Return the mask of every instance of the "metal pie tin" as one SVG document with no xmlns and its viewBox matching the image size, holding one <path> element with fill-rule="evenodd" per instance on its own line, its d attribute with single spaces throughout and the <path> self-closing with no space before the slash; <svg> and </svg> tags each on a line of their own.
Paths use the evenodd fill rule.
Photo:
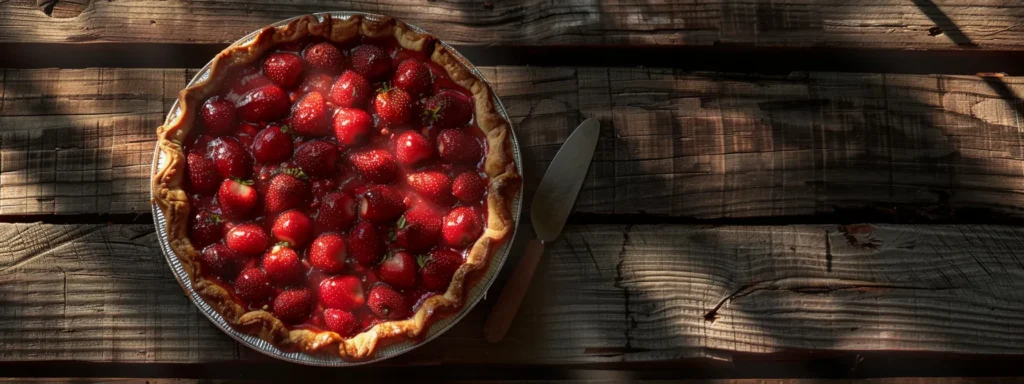
<svg viewBox="0 0 1024 384">
<path fill-rule="evenodd" d="M 461 310 L 433 322 L 420 342 L 406 340 L 378 348 L 372 358 L 359 361 L 346 361 L 335 355 L 313 355 L 300 352 L 283 351 L 274 345 L 255 336 L 238 332 L 194 290 L 193 284 L 174 251 L 170 248 L 165 215 L 155 203 L 151 205 L 160 246 L 171 269 L 176 278 L 203 315 L 229 336 L 252 349 L 275 358 L 300 364 L 337 367 L 363 365 L 388 359 L 410 351 L 434 339 L 449 329 L 468 313 L 484 296 L 507 258 L 515 230 L 491 258 L 485 272 L 470 289 Z M 342 19 L 357 15 L 372 19 L 385 16 L 370 13 L 333 11 L 313 14 L 322 20 L 324 15 Z M 471 71 L 486 82 L 476 67 L 444 41 L 437 40 Z M 519 221 L 522 203 L 522 185 L 512 203 L 512 215 L 517 229 Z M 514 130 L 511 130 L 512 150 L 516 168 L 522 173 L 521 153 Z M 207 78 L 212 62 L 202 68 L 186 86 L 191 86 Z M 166 163 L 167 159 L 156 147 L 151 175 Z M 493 101 L 499 113 L 512 125 L 506 111 L 498 97 L 494 95 Z M 181 111 L 176 99 L 164 123 L 172 121 Z M 259 33 L 259 29 L 234 42 L 232 47 L 250 42 Z M 299 17 L 299 16 L 268 25 L 274 27 L 282 26 Z M 420 28 L 409 24 L 414 31 L 425 32 Z"/>
</svg>

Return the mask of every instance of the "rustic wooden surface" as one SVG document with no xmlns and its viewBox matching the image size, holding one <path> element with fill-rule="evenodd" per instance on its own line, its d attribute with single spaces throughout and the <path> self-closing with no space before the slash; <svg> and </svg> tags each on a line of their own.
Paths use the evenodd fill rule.
<svg viewBox="0 0 1024 384">
<path fill-rule="evenodd" d="M 883 0 L 861 5 L 841 0 L 726 1 L 720 0 L 697 2 L 679 0 L 659 1 L 593 0 L 547 1 L 535 0 L 450 2 L 361 0 L 341 3 L 326 3 L 310 0 L 286 2 L 264 0 L 241 3 L 98 0 L 46 1 L 17 0 L 0 3 L 0 42 L 82 43 L 90 42 L 228 43 L 263 25 L 303 13 L 333 10 L 363 11 L 393 15 L 440 34 L 448 41 L 459 44 L 552 45 L 637 44 L 704 46 L 731 44 L 764 47 L 818 47 L 1024 50 L 1024 4 L 1011 0 L 914 0 Z"/>
<path fill-rule="evenodd" d="M 392 364 L 484 363 L 521 364 L 573 364 L 607 362 L 656 362 L 696 356 L 729 359 L 732 353 L 781 351 L 787 349 L 836 350 L 903 350 L 997 354 L 1024 354 L 1024 257 L 1015 253 L 1024 247 L 1024 228 L 979 225 L 931 226 L 862 225 L 839 227 L 832 225 L 769 226 L 646 226 L 576 225 L 550 247 L 519 316 L 504 343 L 493 345 L 482 341 L 482 321 L 491 301 L 486 301 L 444 336 L 398 359 Z M 202 317 L 184 295 L 167 268 L 150 225 L 102 225 L 0 224 L 0 238 L 8 239 L 0 254 L 0 359 L 7 361 L 77 360 L 131 362 L 203 362 L 268 359 L 238 345 Z"/>
<path fill-rule="evenodd" d="M 565 138 L 584 117 L 599 117 L 603 126 L 602 138 L 576 211 L 606 214 L 643 213 L 708 218 L 779 217 L 834 213 L 837 208 L 910 206 L 936 217 L 948 217 L 964 207 L 1019 217 L 1024 210 L 1024 153 L 1021 146 L 1023 79 L 964 76 L 807 73 L 779 76 L 676 72 L 663 69 L 550 68 L 490 67 L 482 69 L 502 98 L 515 125 L 529 179 L 526 188 L 531 189 Z M 148 213 L 149 177 L 154 144 L 154 131 L 193 71 L 148 69 L 8 70 L 0 71 L 0 215 L 34 215 L 87 213 Z"/>
</svg>

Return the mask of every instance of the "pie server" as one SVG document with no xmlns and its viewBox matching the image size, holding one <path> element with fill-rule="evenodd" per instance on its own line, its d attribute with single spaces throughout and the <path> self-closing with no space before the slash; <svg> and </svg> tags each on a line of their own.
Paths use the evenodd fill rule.
<svg viewBox="0 0 1024 384">
<path fill-rule="evenodd" d="M 490 342 L 498 342 L 505 336 L 525 295 L 537 265 L 544 250 L 544 244 L 554 240 L 560 235 L 570 212 L 577 198 L 594 154 L 600 133 L 600 123 L 591 117 L 578 126 L 565 142 L 549 166 L 535 193 L 530 210 L 532 223 L 536 236 L 527 246 L 522 259 L 515 269 L 511 278 L 504 288 L 485 323 L 484 332 L 485 339 Z"/>
</svg>

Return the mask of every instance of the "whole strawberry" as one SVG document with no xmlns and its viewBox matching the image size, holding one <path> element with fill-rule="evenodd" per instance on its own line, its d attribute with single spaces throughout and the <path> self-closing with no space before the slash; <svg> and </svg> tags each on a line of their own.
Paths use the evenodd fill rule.
<svg viewBox="0 0 1024 384">
<path fill-rule="evenodd" d="M 443 129 L 450 128 L 460 128 L 468 124 L 473 114 L 473 107 L 471 99 L 463 93 L 451 90 L 442 90 L 426 101 L 424 105 L 424 113 L 426 114 L 428 122 L 434 127 Z"/>
<path fill-rule="evenodd" d="M 234 179 L 227 179 L 222 182 L 217 194 L 218 203 L 220 204 L 222 214 L 228 218 L 234 220 L 246 218 L 256 205 L 258 200 L 258 195 L 256 189 L 252 187 L 252 181 L 242 181 Z"/>
<path fill-rule="evenodd" d="M 244 258 L 223 244 L 213 244 L 206 248 L 200 253 L 199 258 L 201 265 L 214 275 L 226 281 L 235 278 L 244 263 Z"/>
<path fill-rule="evenodd" d="M 299 146 L 295 153 L 295 163 L 306 175 L 317 177 L 323 177 L 330 176 L 334 171 L 337 159 L 337 146 L 321 140 L 310 140 Z"/>
<path fill-rule="evenodd" d="M 417 97 L 421 96 L 431 88 L 432 84 L 432 78 L 430 70 L 425 64 L 416 59 L 406 59 L 399 64 L 392 81 L 395 87 L 405 90 L 412 96 Z"/>
<path fill-rule="evenodd" d="M 454 209 L 445 216 L 442 229 L 442 237 L 445 244 L 454 248 L 465 248 L 474 242 L 482 234 L 483 228 L 483 216 L 473 208 L 462 206 Z"/>
<path fill-rule="evenodd" d="M 397 172 L 397 168 L 393 157 L 390 152 L 382 149 L 373 149 L 365 151 L 356 152 L 349 155 L 349 161 L 362 176 L 366 180 L 372 183 L 384 184 L 393 181 Z"/>
<path fill-rule="evenodd" d="M 276 85 L 271 84 L 258 87 L 246 93 L 242 98 L 237 107 L 240 115 L 244 121 L 253 122 L 266 122 L 275 121 L 287 115 L 290 102 L 288 96 L 283 89 Z"/>
<path fill-rule="evenodd" d="M 303 54 L 303 58 L 309 63 L 311 67 L 323 70 L 333 74 L 337 73 L 344 69 L 347 60 L 342 51 L 329 42 L 323 42 L 307 47 Z"/>
<path fill-rule="evenodd" d="M 365 106 L 367 102 L 373 95 L 369 82 L 361 75 L 352 71 L 345 71 L 332 85 L 329 96 L 333 103 L 339 107 L 348 108 L 359 108 Z"/>
<path fill-rule="evenodd" d="M 323 313 L 323 317 L 327 330 L 337 333 L 341 336 L 344 337 L 350 336 L 358 329 L 359 323 L 355 316 L 350 312 L 338 309 L 326 309 Z"/>
<path fill-rule="evenodd" d="M 347 243 L 349 248 L 349 254 L 355 260 L 364 265 L 371 265 L 378 262 L 384 251 L 384 247 L 376 227 L 370 222 L 363 221 L 356 224 L 350 232 Z"/>
<path fill-rule="evenodd" d="M 399 288 L 411 288 L 415 286 L 417 282 L 419 266 L 416 259 L 409 252 L 403 251 L 398 251 L 393 253 L 380 264 L 378 274 L 380 280 L 392 286 Z"/>
<path fill-rule="evenodd" d="M 480 176 L 476 171 L 467 171 L 454 178 L 452 186 L 452 193 L 457 199 L 466 204 L 479 204 L 487 188 L 486 180 Z"/>
<path fill-rule="evenodd" d="M 314 267 L 322 271 L 329 273 L 339 273 L 344 269 L 347 258 L 347 252 L 344 237 L 335 233 L 325 233 L 314 239 L 309 248 L 308 253 L 309 263 Z"/>
<path fill-rule="evenodd" d="M 216 169 L 222 178 L 245 178 L 249 176 L 252 170 L 252 163 L 249 155 L 242 145 L 232 138 L 224 137 L 219 137 L 210 141 L 207 145 L 208 152 Z"/>
<path fill-rule="evenodd" d="M 272 214 L 277 213 L 293 208 L 299 207 L 306 203 L 308 196 L 308 189 L 304 181 L 295 176 L 295 174 L 302 176 L 301 171 L 297 173 L 293 172 L 283 172 L 278 174 L 271 179 L 264 198 L 265 211 Z"/>
<path fill-rule="evenodd" d="M 279 245 L 274 247 L 262 257 L 262 266 L 268 276 L 273 282 L 283 285 L 288 285 L 296 283 L 300 281 L 305 271 L 296 251 L 288 246 Z"/>
<path fill-rule="evenodd" d="M 280 242 L 285 242 L 294 247 L 302 247 L 310 237 L 312 233 L 312 221 L 307 215 L 298 210 L 293 209 L 281 213 L 274 221 L 271 231 L 275 239 Z"/>
<path fill-rule="evenodd" d="M 197 192 L 201 193 L 210 191 L 217 187 L 222 179 L 213 161 L 209 159 L 203 154 L 196 152 L 187 154 L 186 168 L 189 179 L 189 184 L 191 192 Z"/>
<path fill-rule="evenodd" d="M 447 289 L 455 273 L 464 261 L 460 254 L 451 250 L 438 248 L 430 252 L 428 257 L 422 260 L 422 266 L 420 270 L 420 276 L 423 286 L 432 291 L 443 291 Z"/>
<path fill-rule="evenodd" d="M 359 46 L 353 49 L 352 54 L 352 69 L 368 79 L 375 80 L 380 78 L 387 74 L 391 69 L 391 59 L 381 47 L 367 44 Z"/>
<path fill-rule="evenodd" d="M 405 299 L 405 297 L 386 284 L 379 283 L 372 286 L 368 295 L 366 303 L 372 312 L 381 318 L 392 320 L 402 319 L 408 317 L 411 311 L 411 306 Z"/>
<path fill-rule="evenodd" d="M 410 130 L 397 135 L 394 142 L 395 156 L 399 163 L 406 166 L 413 166 L 422 161 L 432 158 L 435 154 L 434 148 L 424 136 L 417 132 Z"/>
<path fill-rule="evenodd" d="M 258 255 L 266 250 L 269 244 L 269 238 L 264 230 L 259 225 L 252 223 L 244 223 L 236 226 L 229 231 L 225 237 L 225 244 L 234 251 L 251 256 Z"/>
<path fill-rule="evenodd" d="M 200 209 L 190 222 L 189 238 L 196 250 L 201 249 L 220 240 L 223 236 L 224 222 L 221 217 L 204 209 Z"/>
<path fill-rule="evenodd" d="M 234 130 L 236 109 L 234 104 L 229 100 L 217 98 L 210 98 L 203 104 L 200 115 L 202 124 L 206 129 L 207 133 L 214 135 L 220 135 L 228 133 Z"/>
<path fill-rule="evenodd" d="M 384 223 L 396 219 L 401 215 L 405 208 L 402 197 L 390 187 L 377 185 L 371 188 L 366 191 L 360 203 L 359 212 L 361 218 L 374 223 Z"/>
<path fill-rule="evenodd" d="M 319 92 L 313 92 L 307 94 L 293 106 L 290 120 L 292 129 L 299 135 L 308 136 L 323 136 L 330 133 L 329 118 L 326 103 L 324 98 Z"/>
<path fill-rule="evenodd" d="M 315 226 L 318 233 L 333 231 L 338 231 L 346 229 L 354 222 L 357 214 L 355 198 L 344 192 L 338 191 L 325 195 L 316 211 Z"/>
<path fill-rule="evenodd" d="M 259 163 L 276 163 L 284 161 L 291 157 L 293 149 L 293 140 L 290 134 L 290 129 L 286 126 L 272 125 L 256 134 L 252 144 L 252 154 L 255 160 Z"/>
<path fill-rule="evenodd" d="M 414 252 L 418 252 L 427 250 L 437 244 L 437 239 L 440 234 L 442 225 L 442 219 L 440 215 L 429 208 L 419 207 L 407 211 L 398 221 L 395 228 L 395 242 L 407 250 Z M 401 286 L 396 284 L 392 285 Z"/>
<path fill-rule="evenodd" d="M 409 94 L 400 88 L 391 88 L 377 94 L 374 100 L 374 107 L 381 122 L 388 125 L 399 125 L 408 122 L 412 114 L 412 100 Z"/>
<path fill-rule="evenodd" d="M 289 88 L 297 84 L 304 70 L 304 65 L 301 58 L 291 53 L 271 53 L 264 61 L 262 65 L 263 73 L 266 77 L 273 81 L 282 87 Z"/>
<path fill-rule="evenodd" d="M 407 175 L 407 182 L 420 196 L 443 205 L 447 205 L 451 202 L 452 182 L 446 174 L 438 171 L 424 171 Z"/>
<path fill-rule="evenodd" d="M 272 310 L 274 315 L 285 323 L 294 324 L 301 322 L 307 318 L 313 307 L 314 301 L 314 295 L 307 289 L 291 289 L 281 293 L 274 299 Z"/>
<path fill-rule="evenodd" d="M 320 302 L 325 308 L 331 308 L 351 311 L 360 307 L 364 304 L 365 300 L 362 283 L 356 276 L 336 276 L 323 280 L 320 284 L 318 290 Z"/>
<path fill-rule="evenodd" d="M 475 138 L 459 130 L 453 129 L 449 129 L 441 132 L 438 138 L 438 152 L 445 161 L 456 164 L 467 163 L 474 163 L 480 161 L 482 152 L 482 148 L 479 141 Z"/>
<path fill-rule="evenodd" d="M 257 306 L 261 303 L 269 299 L 273 293 L 273 289 L 265 272 L 258 268 L 249 268 L 242 271 L 235 280 L 235 294 L 250 304 L 250 306 Z"/>
<path fill-rule="evenodd" d="M 350 147 L 363 143 L 370 136 L 373 122 L 371 116 L 366 112 L 360 109 L 352 108 L 340 108 L 336 110 L 333 120 L 333 126 L 334 132 L 339 144 Z"/>
</svg>

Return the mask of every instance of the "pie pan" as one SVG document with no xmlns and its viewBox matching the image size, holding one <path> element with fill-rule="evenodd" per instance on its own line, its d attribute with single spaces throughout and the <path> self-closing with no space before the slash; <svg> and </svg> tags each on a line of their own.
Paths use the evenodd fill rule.
<svg viewBox="0 0 1024 384">
<path fill-rule="evenodd" d="M 483 298 L 504 262 L 508 253 L 518 225 L 522 202 L 522 184 L 511 202 L 511 211 L 514 224 L 512 234 L 492 256 L 482 274 L 469 289 L 461 310 L 433 322 L 419 340 L 405 340 L 377 348 L 373 356 L 363 360 L 349 361 L 334 355 L 321 354 L 317 355 L 282 350 L 259 337 L 241 332 L 228 323 L 194 288 L 191 279 L 171 246 L 167 231 L 167 220 L 162 210 L 154 203 L 152 209 L 160 246 L 175 277 L 202 313 L 220 329 L 239 342 L 264 354 L 283 360 L 303 364 L 321 366 L 348 366 L 366 364 L 383 360 L 405 353 L 431 340 L 453 326 Z M 336 19 L 345 19 L 357 15 L 370 19 L 385 18 L 381 15 L 355 12 L 327 12 L 313 14 L 321 19 L 326 15 Z M 469 70 L 485 82 L 484 78 L 475 67 L 443 40 L 436 41 L 445 47 Z M 510 129 L 511 149 L 515 165 L 521 174 L 522 166 L 520 152 L 514 129 Z M 151 175 L 155 174 L 169 161 L 157 145 Z M 204 80 L 209 76 L 212 61 L 198 71 L 187 86 L 191 86 Z M 511 121 L 499 99 L 492 92 L 495 109 L 511 125 Z M 165 123 L 175 120 L 182 111 L 176 100 L 168 113 Z M 260 32 L 261 28 L 232 43 L 232 47 L 248 43 Z M 290 18 L 264 27 L 278 27 L 289 23 L 296 18 Z M 408 25 L 413 31 L 426 32 L 416 26 Z"/>
</svg>

